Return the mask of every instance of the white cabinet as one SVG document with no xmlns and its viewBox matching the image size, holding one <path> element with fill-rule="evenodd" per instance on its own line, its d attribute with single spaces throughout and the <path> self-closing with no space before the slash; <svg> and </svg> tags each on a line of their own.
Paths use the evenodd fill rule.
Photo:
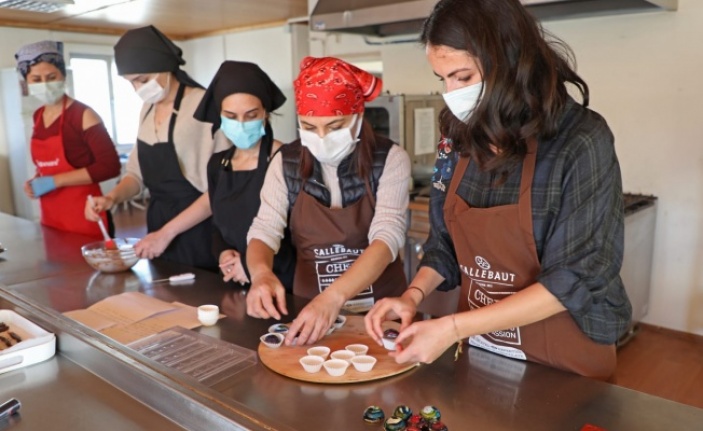
<svg viewBox="0 0 703 431">
<path fill-rule="evenodd" d="M 6 141 L 9 164 L 9 174 L 13 196 L 15 215 L 33 221 L 38 221 L 40 217 L 40 212 L 38 201 L 27 198 L 23 190 L 24 182 L 34 175 L 35 168 L 31 159 L 29 144 L 32 132 L 32 114 L 41 104 L 33 98 L 22 96 L 17 72 L 15 68 L 0 70 L 0 112 L 3 116 L 4 127 L 3 134 L 0 139 Z M 6 181 L 7 173 L 4 174 L 0 181 Z"/>
</svg>

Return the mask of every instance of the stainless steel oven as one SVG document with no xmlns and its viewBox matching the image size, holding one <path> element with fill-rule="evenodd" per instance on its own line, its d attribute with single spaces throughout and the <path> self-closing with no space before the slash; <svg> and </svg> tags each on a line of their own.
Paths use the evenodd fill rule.
<svg viewBox="0 0 703 431">
<path fill-rule="evenodd" d="M 412 176 L 415 187 L 429 186 L 431 180 L 439 137 L 438 117 L 440 112 L 445 106 L 444 100 L 440 94 L 430 95 L 382 95 L 366 104 L 364 116 L 371 125 L 376 133 L 387 137 L 401 145 L 409 154 L 412 165 Z"/>
</svg>

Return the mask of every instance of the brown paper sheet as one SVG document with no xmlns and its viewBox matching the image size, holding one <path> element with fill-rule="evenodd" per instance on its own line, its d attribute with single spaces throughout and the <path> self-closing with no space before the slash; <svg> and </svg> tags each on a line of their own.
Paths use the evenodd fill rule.
<svg viewBox="0 0 703 431">
<path fill-rule="evenodd" d="M 121 343 L 126 344 L 176 326 L 192 329 L 201 325 L 197 318 L 197 308 L 176 302 L 168 303 L 151 297 L 139 292 L 128 292 L 109 297 L 97 303 L 86 309 L 67 312 L 63 314 Z"/>
</svg>

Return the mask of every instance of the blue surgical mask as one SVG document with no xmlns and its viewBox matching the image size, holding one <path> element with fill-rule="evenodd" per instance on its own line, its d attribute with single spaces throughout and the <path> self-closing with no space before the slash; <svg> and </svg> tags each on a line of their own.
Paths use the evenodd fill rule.
<svg viewBox="0 0 703 431">
<path fill-rule="evenodd" d="M 265 134 L 264 119 L 254 120 L 243 122 L 221 116 L 221 128 L 226 137 L 239 149 L 248 149 L 253 147 Z"/>
</svg>

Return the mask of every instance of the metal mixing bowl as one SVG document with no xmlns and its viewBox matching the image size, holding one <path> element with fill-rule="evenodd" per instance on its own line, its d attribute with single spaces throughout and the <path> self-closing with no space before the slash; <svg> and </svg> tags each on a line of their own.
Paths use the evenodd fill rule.
<svg viewBox="0 0 703 431">
<path fill-rule="evenodd" d="M 129 269 L 136 264 L 139 259 L 135 253 L 134 246 L 140 239 L 134 238 L 115 238 L 114 241 L 119 250 L 107 250 L 105 247 L 105 241 L 100 241 L 87 244 L 81 247 L 82 254 L 87 263 L 96 270 L 106 273 L 113 273 L 125 271 Z"/>
</svg>

